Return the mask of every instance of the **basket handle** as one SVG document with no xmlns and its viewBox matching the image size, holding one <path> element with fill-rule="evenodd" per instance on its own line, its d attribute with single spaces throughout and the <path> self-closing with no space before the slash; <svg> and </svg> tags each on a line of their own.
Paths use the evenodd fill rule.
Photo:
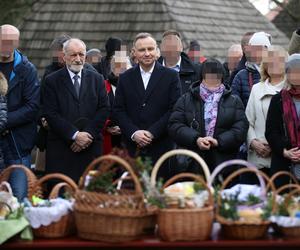
<svg viewBox="0 0 300 250">
<path fill-rule="evenodd" d="M 205 176 L 205 179 L 208 180 L 210 175 L 210 172 L 208 167 L 204 160 L 196 153 L 192 151 L 185 149 L 175 149 L 170 151 L 169 151 L 162 155 L 155 164 L 151 173 L 151 185 L 154 186 L 156 185 L 156 179 L 158 171 L 164 161 L 168 158 L 179 154 L 188 156 L 192 158 L 198 162 L 202 168 Z"/>
<path fill-rule="evenodd" d="M 275 179 L 276 179 L 280 176 L 284 175 L 289 176 L 291 180 L 293 180 L 295 184 L 299 185 L 299 183 L 295 176 L 290 173 L 291 172 L 285 171 L 280 171 L 278 172 L 277 172 L 273 175 L 272 176 L 270 179 L 270 181 L 274 183 Z M 285 184 L 284 186 L 286 186 Z"/>
<path fill-rule="evenodd" d="M 103 161 L 107 160 L 111 160 L 123 166 L 129 173 L 132 178 L 135 185 L 135 189 L 136 193 L 142 194 L 142 188 L 138 178 L 132 169 L 128 162 L 127 162 L 121 158 L 115 155 L 106 155 L 99 157 L 91 162 L 86 169 L 80 179 L 79 183 L 79 187 L 81 190 L 84 186 L 84 181 L 89 172 L 89 171 L 94 169 Z M 110 167 L 111 168 L 113 165 L 110 166 Z"/>
<path fill-rule="evenodd" d="M 300 195 L 300 186 L 297 187 L 289 193 L 286 197 L 284 201 L 285 202 L 285 206 L 288 207 L 288 202 L 292 197 L 294 194 L 299 193 Z M 287 186 L 286 184 L 285 186 Z"/>
<path fill-rule="evenodd" d="M 67 183 L 74 191 L 78 188 L 75 182 L 69 177 L 63 174 L 57 173 L 51 173 L 53 174 L 48 174 L 44 176 L 37 181 L 36 186 L 37 188 L 41 188 L 42 184 L 47 181 L 51 179 L 58 179 L 63 181 Z M 33 196 L 30 196 L 30 200 L 32 197 Z M 34 194 L 36 194 L 35 192 Z"/>
<path fill-rule="evenodd" d="M 263 172 L 256 169 L 250 168 L 242 168 L 244 169 L 240 169 L 234 172 L 226 178 L 222 185 L 220 190 L 217 196 L 217 203 L 216 214 L 219 215 L 219 209 L 221 205 L 221 191 L 225 189 L 225 188 L 229 183 L 232 180 L 239 175 L 243 173 L 249 172 L 254 173 L 258 176 L 257 177 L 261 176 L 261 178 L 259 180 L 263 192 L 265 196 L 266 194 L 265 184 L 263 179 L 264 179 L 269 183 L 273 194 L 272 205 L 272 212 L 274 213 L 276 209 L 276 201 L 274 197 L 275 191 L 275 187 L 273 183 L 274 182 L 271 182 L 268 176 Z"/>
<path fill-rule="evenodd" d="M 276 195 L 278 195 L 282 192 L 287 189 L 295 189 L 300 188 L 300 186 L 298 184 L 290 183 L 291 184 L 287 184 L 280 187 L 276 190 Z"/>
<path fill-rule="evenodd" d="M 254 169 L 257 170 L 257 168 L 252 164 L 244 160 L 238 159 L 232 159 L 234 160 L 230 160 L 223 162 L 216 167 L 213 171 L 208 181 L 208 186 L 211 188 L 213 184 L 214 180 L 219 173 L 225 168 L 234 165 L 239 165 L 244 166 L 250 169 Z M 259 181 L 263 181 L 262 179 Z M 262 177 L 257 177 L 260 178 Z"/>
<path fill-rule="evenodd" d="M 4 181 L 8 181 L 9 178 L 13 170 L 20 169 L 24 172 L 27 178 L 28 188 L 27 192 L 27 197 L 32 197 L 35 191 L 36 192 L 40 193 L 42 191 L 35 188 L 36 186 L 37 179 L 34 173 L 28 168 L 22 165 L 11 165 L 3 170 L 0 174 L 0 182 Z"/>
<path fill-rule="evenodd" d="M 193 179 L 197 182 L 201 183 L 205 188 L 208 191 L 209 195 L 209 205 L 213 206 L 213 197 L 211 191 L 201 176 L 195 174 L 189 173 L 182 173 L 178 174 L 169 179 L 163 186 L 163 189 L 169 186 L 173 183 L 182 178 L 189 178 Z"/>
<path fill-rule="evenodd" d="M 59 182 L 61 183 L 56 184 L 53 188 L 49 195 L 49 199 L 53 199 L 57 198 L 61 189 L 64 188 L 68 189 L 68 191 L 72 194 L 74 194 L 76 191 L 76 189 L 73 189 L 68 183 L 64 182 Z"/>
</svg>

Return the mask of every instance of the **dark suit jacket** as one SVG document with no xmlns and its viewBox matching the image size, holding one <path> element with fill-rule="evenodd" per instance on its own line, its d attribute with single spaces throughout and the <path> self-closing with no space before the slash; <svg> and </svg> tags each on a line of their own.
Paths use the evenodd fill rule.
<svg viewBox="0 0 300 250">
<path fill-rule="evenodd" d="M 76 182 L 85 168 L 93 159 L 101 154 L 101 142 L 102 138 L 101 133 L 106 119 L 108 115 L 108 101 L 103 78 L 100 74 L 84 69 L 82 70 L 80 90 L 80 95 L 78 100 L 74 86 L 66 67 L 64 68 L 49 75 L 45 80 L 45 89 L 43 97 L 44 101 L 44 113 L 50 127 L 47 142 L 46 167 L 46 172 L 61 172 L 71 176 Z M 71 152 L 70 146 L 73 142 L 72 137 L 77 130 L 89 132 L 94 137 L 94 142 L 86 149 L 78 153 Z"/>
<path fill-rule="evenodd" d="M 139 65 L 132 68 L 120 75 L 118 86 L 116 92 L 114 107 L 114 114 L 116 119 L 117 119 L 123 135 L 125 136 L 125 141 L 130 154 L 135 156 L 136 150 L 136 144 L 131 139 L 132 134 L 136 131 L 141 129 L 150 131 L 154 137 L 154 139 L 151 145 L 146 147 L 142 150 L 141 154 L 152 158 L 153 163 L 165 152 L 169 150 L 173 147 L 173 144 L 167 133 L 167 123 L 174 104 L 180 96 L 180 81 L 177 72 L 171 69 L 166 68 L 157 62 L 156 63 L 153 72 L 151 76 L 146 90 L 145 91 Z"/>
</svg>

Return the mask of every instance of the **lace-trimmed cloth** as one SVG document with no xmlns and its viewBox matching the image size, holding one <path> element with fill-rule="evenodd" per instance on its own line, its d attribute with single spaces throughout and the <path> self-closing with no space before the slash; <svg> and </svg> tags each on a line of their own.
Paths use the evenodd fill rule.
<svg viewBox="0 0 300 250">
<path fill-rule="evenodd" d="M 64 199 L 60 198 L 58 198 L 50 200 L 52 206 L 48 207 L 27 207 L 24 209 L 25 217 L 29 220 L 30 224 L 34 229 L 38 228 L 42 226 L 47 226 L 54 222 L 56 222 L 60 220 L 63 216 L 67 214 L 71 211 L 73 211 L 73 204 L 74 202 Z"/>
</svg>

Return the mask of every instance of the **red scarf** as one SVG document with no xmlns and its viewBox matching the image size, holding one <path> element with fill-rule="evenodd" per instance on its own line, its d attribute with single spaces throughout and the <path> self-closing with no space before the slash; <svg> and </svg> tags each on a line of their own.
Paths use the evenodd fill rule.
<svg viewBox="0 0 300 250">
<path fill-rule="evenodd" d="M 298 98 L 300 99 L 300 91 L 292 88 L 289 90 L 285 90 L 285 89 L 281 91 L 283 110 L 283 116 L 292 147 L 300 147 L 300 137 L 299 124 L 300 126 L 299 120 L 294 102 L 293 101 L 293 97 Z"/>
</svg>

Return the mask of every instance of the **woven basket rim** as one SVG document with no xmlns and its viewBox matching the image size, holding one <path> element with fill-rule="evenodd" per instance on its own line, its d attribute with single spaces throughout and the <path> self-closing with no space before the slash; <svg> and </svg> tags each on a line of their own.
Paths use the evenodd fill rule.
<svg viewBox="0 0 300 250">
<path fill-rule="evenodd" d="M 159 212 L 178 212 L 176 213 L 180 212 L 184 213 L 199 212 L 204 212 L 214 210 L 214 207 L 212 206 L 205 206 L 207 207 L 199 208 L 181 208 L 183 209 L 177 208 L 164 208 L 159 210 Z"/>
<path fill-rule="evenodd" d="M 217 214 L 216 213 L 216 218 L 217 222 L 218 222 L 223 225 L 232 225 L 240 226 L 244 225 L 251 226 L 255 226 L 270 225 L 271 223 L 271 221 L 267 220 L 262 220 L 262 221 L 258 223 L 243 221 L 231 221 Z"/>
</svg>

